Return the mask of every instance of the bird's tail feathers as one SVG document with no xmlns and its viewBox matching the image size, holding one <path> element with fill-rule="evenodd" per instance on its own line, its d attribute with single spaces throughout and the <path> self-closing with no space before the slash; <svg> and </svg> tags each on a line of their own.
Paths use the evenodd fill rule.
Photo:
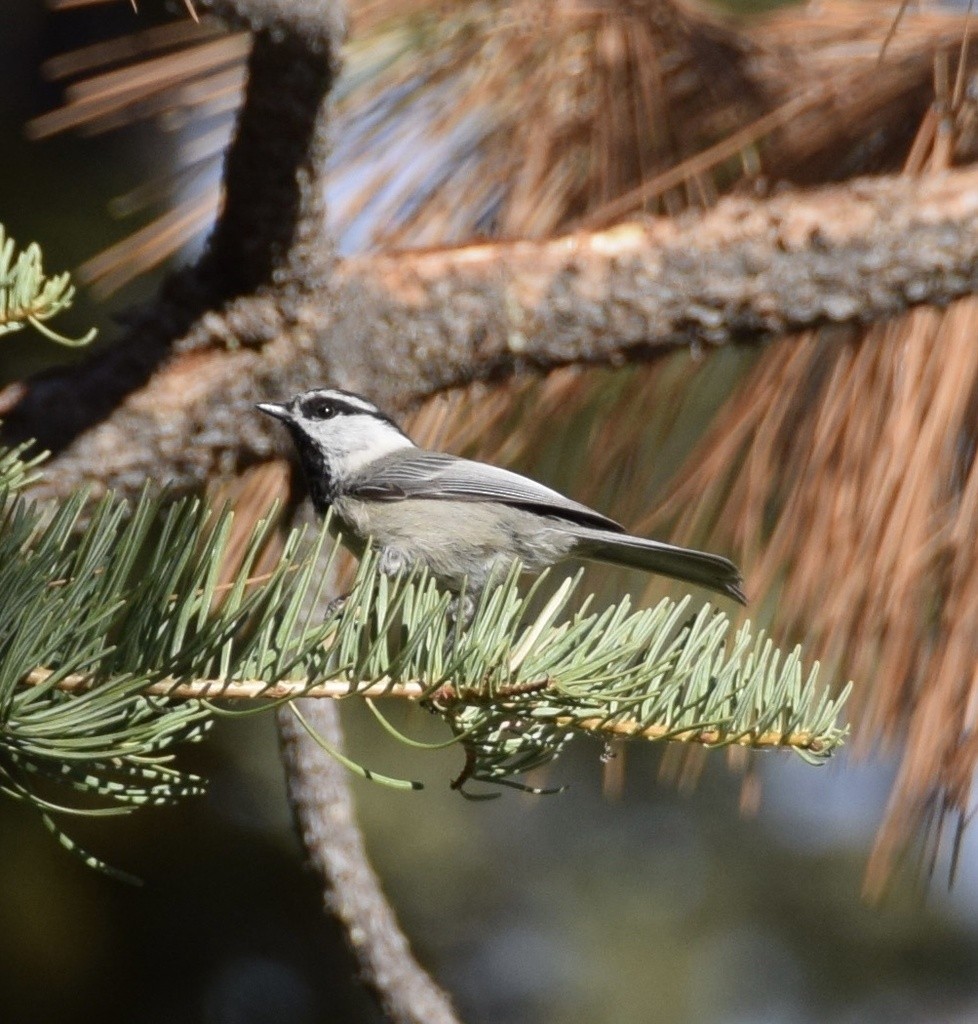
<svg viewBox="0 0 978 1024">
<path fill-rule="evenodd" d="M 654 540 L 597 530 L 582 530 L 580 534 L 582 543 L 574 553 L 586 558 L 645 570 L 704 587 L 726 595 L 741 603 L 746 604 L 741 573 L 735 565 L 725 557 L 706 552 L 681 547 Z"/>
</svg>

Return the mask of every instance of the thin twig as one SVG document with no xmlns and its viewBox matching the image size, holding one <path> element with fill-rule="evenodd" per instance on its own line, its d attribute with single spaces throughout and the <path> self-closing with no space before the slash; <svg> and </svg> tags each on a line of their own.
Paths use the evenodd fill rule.
<svg viewBox="0 0 978 1024">
<path fill-rule="evenodd" d="M 271 685 L 261 680 L 226 681 L 214 679 L 186 682 L 164 679 L 147 685 L 141 692 L 148 696 L 159 696 L 182 700 L 205 699 L 257 699 L 283 700 L 304 697 L 337 699 L 353 695 L 374 699 L 388 696 L 419 700 L 427 692 L 419 683 L 393 684 L 382 680 L 363 688 L 357 688 L 347 679 L 325 680 L 311 686 L 301 681 L 281 681 Z M 57 690 L 80 694 L 93 688 L 92 677 L 81 674 L 71 674 L 58 681 Z M 37 686 L 44 685 L 53 673 L 47 669 L 39 668 L 30 672 L 24 679 L 25 685 Z"/>
<path fill-rule="evenodd" d="M 279 701 L 300 698 L 342 699 L 353 696 L 372 699 L 389 698 L 417 701 L 434 698 L 444 702 L 449 700 L 470 703 L 484 702 L 489 699 L 468 691 L 459 695 L 446 686 L 433 695 L 431 688 L 419 682 L 395 683 L 384 679 L 361 687 L 346 679 L 324 680 L 312 685 L 299 681 L 282 681 L 272 684 L 257 680 L 230 681 L 216 680 L 199 680 L 184 682 L 164 679 L 147 685 L 141 692 L 146 695 L 181 700 L 223 699 L 236 700 L 263 699 Z M 816 752 L 822 749 L 822 739 L 809 732 L 787 732 L 768 730 L 760 733 L 746 732 L 728 737 L 715 727 L 677 731 L 675 727 L 662 724 L 644 724 L 635 720 L 594 717 L 581 719 L 562 714 L 554 719 L 557 727 L 653 741 L 665 739 L 710 746 L 725 743 L 753 748 L 788 747 Z M 93 681 L 89 676 L 74 673 L 58 681 L 56 688 L 64 692 L 82 693 L 92 689 Z M 43 686 L 53 674 L 49 669 L 35 669 L 24 678 L 24 685 Z M 521 696 L 532 691 L 523 686 L 512 694 L 500 694 L 493 698 L 505 704 L 507 697 Z"/>
</svg>

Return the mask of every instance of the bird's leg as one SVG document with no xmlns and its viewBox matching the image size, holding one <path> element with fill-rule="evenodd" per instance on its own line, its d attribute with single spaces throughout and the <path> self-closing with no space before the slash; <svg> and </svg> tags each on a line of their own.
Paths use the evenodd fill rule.
<svg viewBox="0 0 978 1024">
<path fill-rule="evenodd" d="M 447 615 L 452 626 L 460 625 L 463 629 L 469 626 L 475 614 L 476 604 L 475 600 L 470 594 L 463 592 L 454 596 L 448 606 Z"/>
<path fill-rule="evenodd" d="M 388 576 L 396 576 L 408 568 L 408 561 L 403 552 L 395 548 L 388 547 L 382 550 L 378 562 L 378 570 Z M 347 592 L 330 600 L 326 606 L 324 613 L 324 620 L 340 614 L 351 593 Z"/>
<path fill-rule="evenodd" d="M 447 626 L 443 652 L 444 657 L 449 661 L 455 652 L 458 641 L 463 631 L 469 627 L 475 615 L 476 601 L 470 594 L 464 591 L 454 594 L 446 610 Z"/>
<path fill-rule="evenodd" d="M 340 615 L 349 597 L 350 592 L 337 596 L 328 601 L 324 609 L 323 618 L 324 621 Z"/>
<path fill-rule="evenodd" d="M 381 552 L 378 564 L 379 571 L 388 576 L 396 576 L 410 568 L 410 563 L 404 552 L 394 547 L 385 547 Z"/>
</svg>

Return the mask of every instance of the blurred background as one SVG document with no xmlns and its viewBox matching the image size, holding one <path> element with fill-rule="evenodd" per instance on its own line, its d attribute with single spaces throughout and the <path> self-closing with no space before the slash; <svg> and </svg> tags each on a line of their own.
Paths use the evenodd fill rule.
<svg viewBox="0 0 978 1024">
<path fill-rule="evenodd" d="M 664 781 L 662 752 L 637 746 L 618 756 L 624 781 L 609 795 L 599 745 L 578 741 L 556 766 L 549 781 L 568 786 L 560 796 L 536 797 L 507 792 L 492 802 L 467 803 L 447 787 L 459 767 L 457 751 L 419 755 L 391 742 L 357 707 L 344 706 L 349 748 L 360 761 L 383 772 L 424 780 L 426 789 L 410 796 L 358 781 L 353 782 L 372 859 L 419 957 L 455 998 L 463 1020 L 497 1024 L 831 1022 L 964 1022 L 978 1019 L 978 838 L 966 833 L 955 887 L 946 893 L 947 856 L 938 856 L 937 883 L 925 891 L 912 864 L 895 874 L 882 903 L 869 907 L 860 898 L 866 863 L 893 784 L 896 761 L 871 749 L 816 769 L 780 753 L 757 758 L 762 799 L 754 813 L 741 813 L 742 783 L 719 756 L 709 758 L 695 788 Z M 321 913 L 316 882 L 305 872 L 290 823 L 271 716 L 222 722 L 209 743 L 188 752 L 187 763 L 211 779 L 208 796 L 173 809 L 144 811 L 130 821 L 78 821 L 71 833 L 85 846 L 144 881 L 135 889 L 93 873 L 55 844 L 34 816 L 8 800 L 0 807 L 0 1018 L 12 1022 L 118 1022 L 235 1024 L 373 1021 L 372 1007 L 350 982 L 351 964 Z M 37 0 L 5 0 L 0 18 L 0 219 L 17 242 L 39 241 L 49 270 L 73 269 L 126 233 L 106 211 L 116 198 L 177 159 L 177 149 L 202 135 L 162 134 L 147 120 L 124 132 L 63 134 L 28 142 L 24 124 L 58 107 L 63 93 L 40 73 L 45 59 L 167 17 L 144 1 L 138 19 L 126 2 L 51 13 Z M 729 351 L 701 362 L 695 352 L 671 356 L 657 372 L 656 386 L 672 394 L 674 412 L 649 425 L 641 453 L 656 453 L 654 472 L 638 457 L 638 471 L 654 489 L 679 466 L 703 433 L 699 411 L 716 405 L 755 364 L 757 353 Z M 58 327 L 71 335 L 95 323 L 111 341 L 113 313 L 153 293 L 159 265 L 109 295 L 86 290 Z M 17 337 L 3 343 L 0 380 L 11 381 L 62 353 Z M 560 436 L 532 462 L 519 450 L 511 460 L 574 492 L 573 465 Z M 594 386 L 578 429 L 593 440 L 615 386 Z M 370 167 L 366 157 L 338 135 L 352 177 L 336 176 L 338 206 Z M 393 721 L 414 736 L 440 739 L 426 714 L 397 708 Z M 372 232 L 363 217 L 346 217 L 343 239 L 347 252 L 368 246 Z M 643 580 L 594 574 L 595 586 L 642 589 Z M 409 107 L 406 117 L 433 116 Z"/>
</svg>

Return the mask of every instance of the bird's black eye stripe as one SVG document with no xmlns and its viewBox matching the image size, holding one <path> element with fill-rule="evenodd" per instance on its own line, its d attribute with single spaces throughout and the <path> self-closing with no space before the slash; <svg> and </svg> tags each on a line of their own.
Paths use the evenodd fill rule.
<svg viewBox="0 0 978 1024">
<path fill-rule="evenodd" d="M 331 418 L 336 415 L 340 410 L 335 402 L 323 396 L 314 396 L 304 403 L 303 408 L 303 413 L 307 418 L 314 419 L 323 420 Z"/>
<path fill-rule="evenodd" d="M 297 399 L 297 411 L 303 419 L 311 421 L 325 421 L 339 416 L 368 417 L 386 423 L 399 432 L 403 433 L 395 422 L 369 402 L 357 395 L 336 389 L 328 392 L 310 393 Z"/>
</svg>

